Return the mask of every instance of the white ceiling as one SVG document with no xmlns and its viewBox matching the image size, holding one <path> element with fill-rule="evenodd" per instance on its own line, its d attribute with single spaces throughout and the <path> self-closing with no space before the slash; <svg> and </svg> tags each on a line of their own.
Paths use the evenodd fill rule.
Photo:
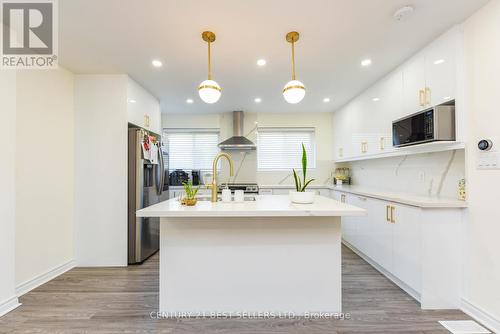
<svg viewBox="0 0 500 334">
<path fill-rule="evenodd" d="M 332 111 L 344 104 L 454 24 L 460 23 L 488 0 L 243 0 L 61 0 L 60 5 L 60 64 L 77 73 L 127 73 L 160 99 L 163 112 L 179 112 L 188 113 L 242 110 L 252 112 L 311 112 Z M 197 95 L 197 85 L 206 78 L 207 47 L 200 35 L 203 30 L 213 30 L 218 37 L 212 48 L 213 77 L 223 87 L 223 95 L 217 104 L 211 105 L 204 104 Z M 285 34 L 292 30 L 300 31 L 301 37 L 296 46 L 297 79 L 303 81 L 307 89 L 306 98 L 298 105 L 287 104 L 282 97 L 282 88 L 291 76 L 290 46 L 285 40 Z M 397 8 L 410 3 L 416 8 L 414 15 L 404 22 L 397 22 L 391 17 Z M 153 68 L 150 61 L 158 57 L 165 63 L 162 69 Z M 365 58 L 371 58 L 374 64 L 368 68 L 361 68 L 360 61 Z M 267 59 L 267 66 L 260 68 L 255 64 L 258 58 Z M 263 98 L 259 105 L 254 102 L 255 97 Z M 330 103 L 323 103 L 324 96 L 332 99 Z M 193 104 L 185 103 L 188 98 L 195 99 Z"/>
</svg>

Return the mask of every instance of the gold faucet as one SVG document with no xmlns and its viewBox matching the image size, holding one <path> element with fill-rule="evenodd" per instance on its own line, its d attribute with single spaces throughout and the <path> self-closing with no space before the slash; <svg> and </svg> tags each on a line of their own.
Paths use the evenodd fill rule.
<svg viewBox="0 0 500 334">
<path fill-rule="evenodd" d="M 209 188 L 211 188 L 211 202 L 217 202 L 218 193 L 217 180 L 217 165 L 218 161 L 221 157 L 225 157 L 228 160 L 230 168 L 230 176 L 231 178 L 234 174 L 233 162 L 229 154 L 225 153 L 220 153 L 214 158 L 213 165 L 213 173 L 212 182 L 210 186 L 209 184 Z"/>
</svg>

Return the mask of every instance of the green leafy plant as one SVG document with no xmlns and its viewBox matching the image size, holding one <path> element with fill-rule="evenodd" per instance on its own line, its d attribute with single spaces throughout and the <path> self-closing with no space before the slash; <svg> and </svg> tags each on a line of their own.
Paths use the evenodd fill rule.
<svg viewBox="0 0 500 334">
<path fill-rule="evenodd" d="M 302 145 L 302 164 L 303 178 L 302 180 L 295 170 L 294 168 L 293 170 L 293 174 L 295 182 L 296 191 L 299 192 L 305 192 L 307 187 L 310 183 L 314 181 L 314 179 L 306 180 L 307 162 L 307 156 L 305 148 L 303 142 Z"/>
<path fill-rule="evenodd" d="M 189 200 L 194 199 L 196 195 L 199 190 L 199 187 L 195 188 L 193 186 L 192 181 L 188 181 L 183 183 L 184 190 L 186 194 L 186 198 Z"/>
</svg>

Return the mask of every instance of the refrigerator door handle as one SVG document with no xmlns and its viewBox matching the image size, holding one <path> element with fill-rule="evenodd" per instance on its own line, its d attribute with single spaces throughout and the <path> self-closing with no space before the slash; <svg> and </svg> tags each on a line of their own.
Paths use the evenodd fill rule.
<svg viewBox="0 0 500 334">
<path fill-rule="evenodd" d="M 162 150 L 161 145 L 159 145 L 158 154 L 159 154 L 160 166 L 160 172 L 159 183 L 157 186 L 157 194 L 160 195 L 163 193 L 163 188 L 165 179 L 164 162 L 163 158 L 163 154 Z"/>
</svg>

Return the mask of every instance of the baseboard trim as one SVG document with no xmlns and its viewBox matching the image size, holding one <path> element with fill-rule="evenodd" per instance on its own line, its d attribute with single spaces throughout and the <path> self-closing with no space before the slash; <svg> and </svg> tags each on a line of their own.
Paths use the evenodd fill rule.
<svg viewBox="0 0 500 334">
<path fill-rule="evenodd" d="M 54 268 L 27 281 L 18 285 L 16 288 L 16 293 L 18 297 L 19 297 L 36 288 L 43 284 L 44 284 L 62 274 L 76 266 L 75 260 L 71 260 Z"/>
<path fill-rule="evenodd" d="M 386 270 L 367 256 L 362 252 L 352 245 L 343 239 L 342 238 L 342 243 L 365 261 L 368 263 L 383 275 L 403 290 L 418 302 L 421 303 L 421 297 L 419 293 L 415 290 L 399 279 Z"/>
<path fill-rule="evenodd" d="M 8 313 L 21 305 L 18 300 L 18 296 L 14 296 L 2 302 L 0 302 L 0 317 Z"/>
<path fill-rule="evenodd" d="M 461 304 L 461 310 L 494 333 L 500 333 L 500 320 L 495 318 L 494 316 L 480 308 L 474 305 L 462 297 Z"/>
</svg>

